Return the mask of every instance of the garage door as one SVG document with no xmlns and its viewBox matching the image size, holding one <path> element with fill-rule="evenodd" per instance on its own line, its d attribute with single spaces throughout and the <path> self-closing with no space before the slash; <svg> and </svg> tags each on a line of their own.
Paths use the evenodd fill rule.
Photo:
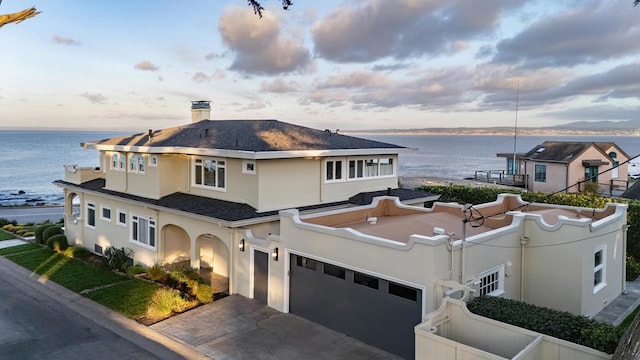
<svg viewBox="0 0 640 360">
<path fill-rule="evenodd" d="M 414 359 L 414 326 L 421 322 L 422 310 L 422 291 L 418 289 L 312 259 L 292 254 L 290 274 L 290 312 L 384 350 L 409 359 Z"/>
</svg>

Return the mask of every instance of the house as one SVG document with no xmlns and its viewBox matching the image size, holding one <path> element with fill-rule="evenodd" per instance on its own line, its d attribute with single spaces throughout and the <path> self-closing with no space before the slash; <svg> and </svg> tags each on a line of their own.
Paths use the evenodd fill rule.
<svg viewBox="0 0 640 360">
<path fill-rule="evenodd" d="M 65 191 L 65 232 L 70 243 L 101 254 L 107 246 L 131 248 L 134 262 L 144 264 L 183 264 L 211 272 L 225 287 L 223 291 L 252 298 L 280 311 L 293 313 L 406 358 L 418 357 L 414 328 L 451 297 L 464 300 L 477 295 L 502 296 L 592 317 L 624 290 L 626 204 L 609 204 L 602 210 L 523 202 L 517 195 L 502 195 L 494 202 L 470 207 L 440 202 L 427 209 L 423 204 L 437 200 L 437 195 L 397 187 L 397 161 L 402 147 L 271 120 L 209 120 L 210 103 L 201 101 L 192 103 L 192 124 L 86 143 L 85 148 L 99 150 L 101 168 L 65 167 L 65 179 L 54 182 Z M 73 202 L 80 202 L 81 213 L 73 213 Z"/>
<path fill-rule="evenodd" d="M 588 183 L 596 183 L 598 192 L 611 194 L 623 191 L 627 188 L 628 180 L 628 164 L 629 156 L 613 142 L 580 142 L 546 141 L 523 154 L 500 153 L 496 156 L 506 158 L 507 175 L 517 176 L 518 184 L 531 191 L 552 192 L 580 192 L 584 191 Z"/>
<path fill-rule="evenodd" d="M 627 190 L 620 195 L 620 197 L 632 200 L 640 200 L 640 181 L 635 181 Z"/>
</svg>

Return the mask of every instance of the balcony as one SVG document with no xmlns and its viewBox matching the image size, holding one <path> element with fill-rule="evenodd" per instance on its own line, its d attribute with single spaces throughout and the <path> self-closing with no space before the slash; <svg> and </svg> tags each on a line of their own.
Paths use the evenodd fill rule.
<svg viewBox="0 0 640 360">
<path fill-rule="evenodd" d="M 104 177 L 104 174 L 100 167 L 92 168 L 94 167 L 80 167 L 77 165 L 64 165 L 65 173 L 64 180 L 71 183 L 78 185 L 95 179 Z"/>
<path fill-rule="evenodd" d="M 501 185 L 519 187 L 525 187 L 527 182 L 527 174 L 508 174 L 506 170 L 478 170 L 480 171 L 475 171 L 474 180 L 481 182 L 491 183 Z"/>
</svg>

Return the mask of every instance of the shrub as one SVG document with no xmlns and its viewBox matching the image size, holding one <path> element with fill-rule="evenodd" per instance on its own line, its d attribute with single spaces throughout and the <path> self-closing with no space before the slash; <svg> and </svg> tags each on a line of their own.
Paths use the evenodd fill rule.
<svg viewBox="0 0 640 360">
<path fill-rule="evenodd" d="M 83 247 L 69 246 L 64 251 L 64 255 L 71 258 L 75 258 L 80 259 L 84 258 L 90 254 L 89 250 Z"/>
<path fill-rule="evenodd" d="M 17 221 L 15 220 L 9 220 L 4 218 L 0 218 L 0 227 L 3 227 L 4 229 L 4 226 L 9 224 L 13 225 L 17 225 Z"/>
<path fill-rule="evenodd" d="M 130 249 L 121 248 L 117 248 L 110 246 L 105 249 L 103 256 L 104 256 L 104 263 L 107 267 L 111 269 L 124 271 L 132 264 L 133 251 Z"/>
<path fill-rule="evenodd" d="M 211 286 L 207 284 L 199 283 L 197 286 L 196 294 L 195 295 L 198 301 L 202 303 L 209 303 L 213 301 L 214 290 Z"/>
<path fill-rule="evenodd" d="M 565 312 L 537 306 L 514 300 L 484 296 L 476 298 L 467 304 L 468 309 L 473 313 L 506 323 L 596 349 L 608 353 L 615 351 L 615 345 L 611 349 L 612 343 L 617 344 L 621 334 L 616 327 L 600 323 L 584 316 L 580 316 Z M 598 339 L 601 335 L 604 339 Z"/>
<path fill-rule="evenodd" d="M 14 230 L 15 225 L 11 224 L 7 224 L 2 227 L 3 230 L 10 231 L 10 232 Z"/>
<path fill-rule="evenodd" d="M 62 234 L 62 226 L 58 225 L 54 225 L 48 227 L 42 231 L 42 235 L 39 242 L 36 238 L 37 242 L 41 244 L 46 244 L 50 237 L 54 235 Z"/>
<path fill-rule="evenodd" d="M 181 297 L 180 293 L 174 289 L 160 288 L 153 295 L 146 314 L 148 319 L 154 321 L 162 320 L 167 317 L 173 312 L 180 312 L 186 310 L 189 306 L 189 302 Z"/>
<path fill-rule="evenodd" d="M 21 236 L 28 237 L 34 236 L 34 232 L 32 231 L 28 231 L 26 232 Z"/>
<path fill-rule="evenodd" d="M 630 255 L 627 255 L 626 260 L 626 280 L 628 281 L 632 281 L 639 277 L 640 275 L 640 263 L 636 261 L 634 257 Z"/>
<path fill-rule="evenodd" d="M 132 277 L 138 274 L 144 273 L 146 271 L 145 267 L 139 264 L 137 264 L 135 265 L 130 266 L 126 269 L 126 273 L 130 276 Z"/>
<path fill-rule="evenodd" d="M 58 252 L 66 250 L 68 248 L 68 244 L 66 236 L 63 234 L 58 234 L 52 236 L 48 239 L 46 244 L 48 248 L 54 251 Z"/>
<path fill-rule="evenodd" d="M 147 273 L 149 277 L 150 280 L 155 281 L 161 282 L 165 283 L 168 277 L 168 273 L 158 264 L 154 264 L 153 266 L 147 269 Z"/>
</svg>

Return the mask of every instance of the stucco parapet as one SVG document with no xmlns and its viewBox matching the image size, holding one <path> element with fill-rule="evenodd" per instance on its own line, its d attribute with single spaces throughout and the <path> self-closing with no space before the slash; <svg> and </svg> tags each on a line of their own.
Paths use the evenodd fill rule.
<svg viewBox="0 0 640 360">
<path fill-rule="evenodd" d="M 590 225 L 590 231 L 596 231 L 601 228 L 619 221 L 621 221 L 626 225 L 626 221 L 628 205 L 627 204 L 607 203 L 606 208 L 600 211 L 605 211 L 607 207 L 615 207 L 614 214 L 593 222 Z"/>
</svg>

